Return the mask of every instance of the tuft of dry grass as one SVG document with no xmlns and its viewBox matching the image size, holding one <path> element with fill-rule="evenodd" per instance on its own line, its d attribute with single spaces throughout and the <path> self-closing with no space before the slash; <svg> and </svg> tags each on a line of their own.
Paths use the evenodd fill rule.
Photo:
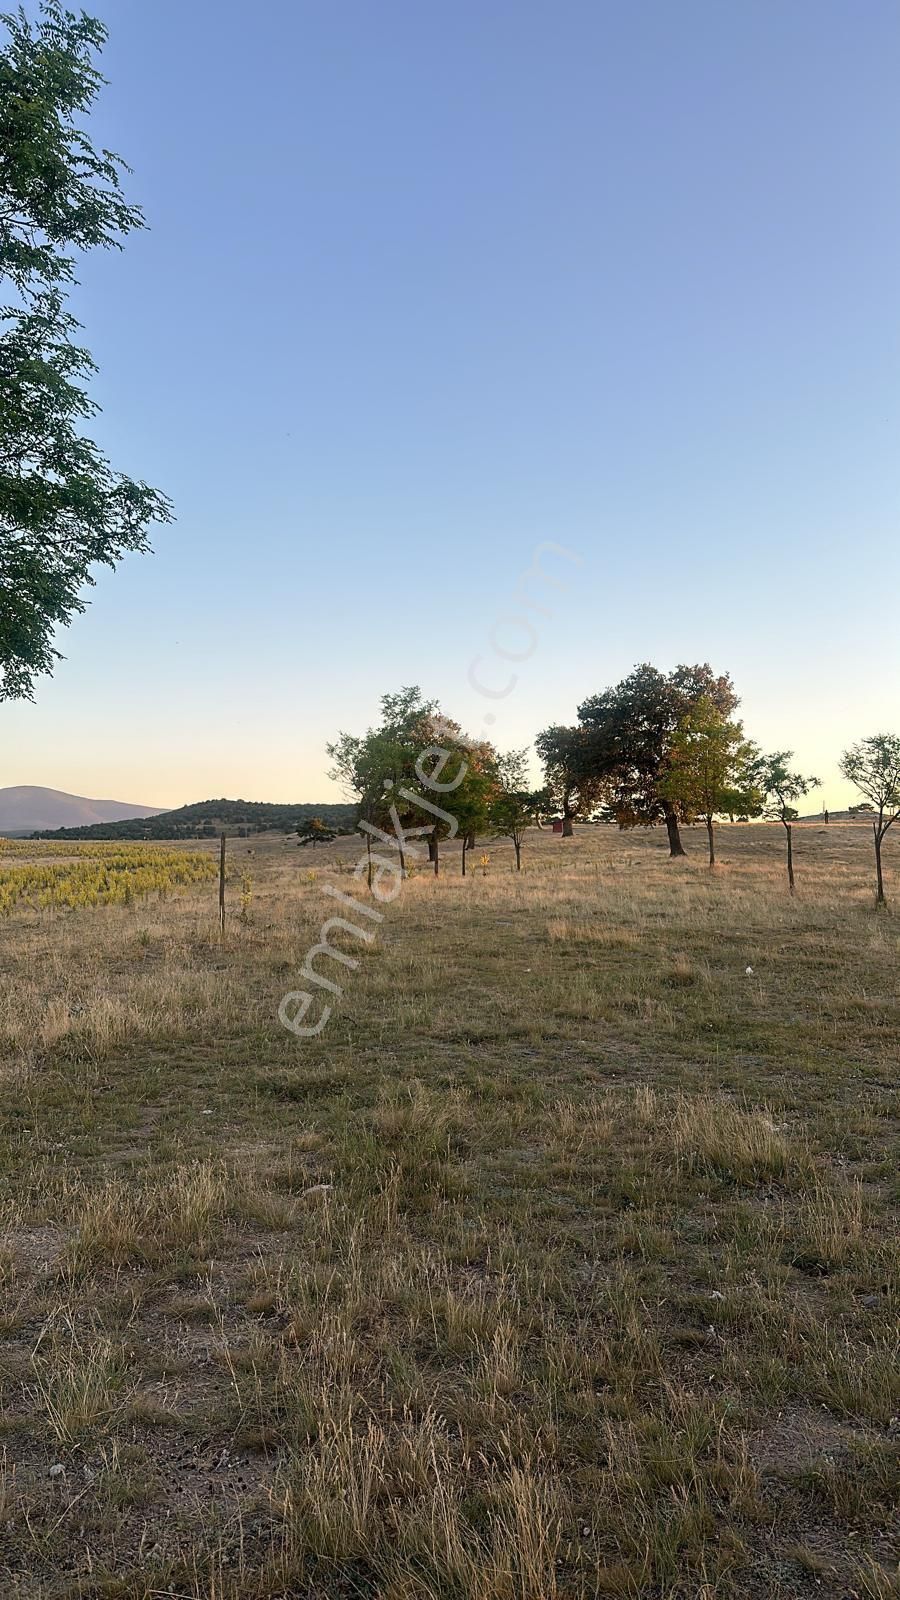
<svg viewBox="0 0 900 1600">
<path fill-rule="evenodd" d="M 33 1391 L 59 1444 L 73 1446 L 85 1431 L 101 1423 L 108 1423 L 123 1405 L 127 1372 L 127 1360 L 123 1346 L 96 1329 L 81 1330 L 70 1310 L 66 1310 L 42 1329 L 31 1355 Z"/>
<path fill-rule="evenodd" d="M 777 1125 L 769 1110 L 737 1105 L 723 1099 L 679 1096 L 675 1106 L 671 1128 L 671 1139 L 677 1159 L 693 1172 L 714 1174 L 739 1184 L 755 1183 L 766 1180 L 785 1181 L 794 1184 L 811 1170 L 808 1153 L 797 1148 Z"/>
<path fill-rule="evenodd" d="M 847 1265 L 855 1259 L 863 1249 L 866 1237 L 866 1222 L 861 1181 L 857 1178 L 826 1185 L 818 1180 L 804 1196 L 791 1235 L 795 1252 L 791 1257 L 792 1264 L 806 1270 L 824 1274 Z M 800 1249 L 795 1249 L 799 1238 Z"/>
</svg>

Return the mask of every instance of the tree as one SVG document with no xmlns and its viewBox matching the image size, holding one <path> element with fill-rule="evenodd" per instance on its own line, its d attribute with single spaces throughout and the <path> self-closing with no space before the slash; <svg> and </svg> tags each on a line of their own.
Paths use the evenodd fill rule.
<svg viewBox="0 0 900 1600">
<path fill-rule="evenodd" d="M 456 796 L 460 796 L 459 809 L 471 808 L 470 826 L 475 827 L 485 814 L 476 803 L 476 787 L 464 792 L 477 773 L 491 779 L 496 756 L 490 744 L 467 739 L 459 724 L 441 713 L 437 701 L 425 700 L 418 686 L 410 686 L 395 694 L 381 697 L 381 725 L 359 736 L 343 733 L 326 749 L 334 764 L 330 774 L 357 800 L 359 821 L 370 853 L 372 834 L 392 829 L 398 847 L 401 872 L 406 873 L 407 838 L 425 838 L 436 876 L 439 871 L 439 846 L 441 839 L 455 836 L 462 823 L 457 815 Z M 435 759 L 448 767 L 442 778 L 436 778 L 433 769 Z"/>
<path fill-rule="evenodd" d="M 601 798 L 603 790 L 602 779 L 590 776 L 584 727 L 555 725 L 541 732 L 535 741 L 536 749 L 544 767 L 546 790 L 550 805 L 561 812 L 563 823 L 563 837 L 572 837 L 574 819 L 591 811 Z"/>
<path fill-rule="evenodd" d="M 313 817 L 299 823 L 296 829 L 301 845 L 313 844 L 313 848 L 320 843 L 332 842 L 337 836 L 336 831 L 319 817 Z"/>
<path fill-rule="evenodd" d="M 842 773 L 866 799 L 869 809 L 874 811 L 873 828 L 876 863 L 876 905 L 880 908 L 886 906 L 882 862 L 882 843 L 887 832 L 900 817 L 900 736 L 881 734 L 863 739 L 843 753 L 840 764 Z"/>
<path fill-rule="evenodd" d="M 497 837 L 508 837 L 513 843 L 517 870 L 521 872 L 521 848 L 526 830 L 535 822 L 540 812 L 549 803 L 546 790 L 532 790 L 527 785 L 527 750 L 519 750 L 497 757 L 498 783 L 491 800 L 489 817 L 492 833 Z"/>
<path fill-rule="evenodd" d="M 0 699 L 32 698 L 35 677 L 51 670 L 60 653 L 53 646 L 54 629 L 85 609 L 84 589 L 93 583 L 92 568 L 100 562 L 113 567 L 129 551 L 146 551 L 149 524 L 172 520 L 169 500 L 142 482 L 114 472 L 97 445 L 78 430 L 97 411 L 84 386 L 95 370 L 90 354 L 76 342 L 79 325 L 65 306 L 66 289 L 75 281 L 73 251 L 120 247 L 123 237 L 144 225 L 142 214 L 122 197 L 122 159 L 91 144 L 81 125 L 104 82 L 93 60 L 105 42 L 106 30 L 99 20 L 65 11 L 57 0 L 46 0 L 35 23 L 22 11 L 0 17 L 8 32 L 0 58 L 0 274 L 14 300 L 0 311 Z"/>
<path fill-rule="evenodd" d="M 419 686 L 408 686 L 397 693 L 381 696 L 381 723 L 358 736 L 343 732 L 325 748 L 333 764 L 329 775 L 356 799 L 359 819 L 371 851 L 371 829 L 387 830 L 391 825 L 391 810 L 396 809 L 404 833 L 410 821 L 410 803 L 401 797 L 400 791 L 417 782 L 415 765 L 419 752 L 430 742 L 427 733 L 431 718 L 438 712 L 437 701 L 425 701 Z M 406 852 L 401 838 L 398 842 L 401 873 L 406 873 Z"/>
<path fill-rule="evenodd" d="M 785 829 L 787 850 L 787 869 L 790 894 L 795 893 L 792 826 L 798 815 L 793 803 L 821 785 L 820 780 L 813 776 L 806 777 L 791 769 L 789 764 L 793 757 L 792 750 L 759 757 L 753 766 L 753 781 L 763 797 L 763 814 L 772 820 L 778 820 Z"/>
<path fill-rule="evenodd" d="M 461 872 L 465 877 L 468 851 L 474 846 L 476 834 L 488 826 L 491 799 L 499 784 L 497 752 L 489 741 L 471 739 L 464 734 L 459 724 L 444 717 L 437 717 L 430 727 L 432 745 L 451 750 L 458 758 L 459 763 L 453 776 L 454 786 L 443 803 L 453 822 L 438 820 L 434 828 L 434 869 L 437 876 L 438 845 L 441 839 L 458 831 L 461 837 Z"/>
<path fill-rule="evenodd" d="M 716 816 L 760 812 L 763 799 L 754 784 L 754 766 L 759 754 L 755 746 L 745 739 L 742 722 L 727 719 L 709 696 L 704 696 L 691 707 L 673 736 L 668 759 L 668 769 L 660 784 L 660 795 L 674 804 L 683 818 L 701 817 L 706 823 L 709 845 L 709 866 L 714 867 L 716 862 L 714 825 Z"/>
<path fill-rule="evenodd" d="M 461 784 L 453 793 L 450 802 L 453 815 L 458 824 L 461 840 L 461 874 L 466 877 L 468 852 L 477 833 L 481 832 L 490 825 L 492 802 L 498 790 L 498 781 L 494 755 L 494 765 L 470 766 Z"/>
<path fill-rule="evenodd" d="M 707 698 L 724 717 L 729 717 L 739 703 L 729 676 L 716 676 L 708 664 L 681 665 L 667 675 L 645 662 L 616 686 L 586 700 L 577 710 L 584 733 L 583 756 L 585 776 L 597 783 L 610 811 L 622 827 L 648 826 L 665 821 L 672 858 L 684 855 L 678 820 L 687 820 L 680 804 L 661 792 L 668 770 L 673 739 L 680 724 L 698 702 Z"/>
</svg>

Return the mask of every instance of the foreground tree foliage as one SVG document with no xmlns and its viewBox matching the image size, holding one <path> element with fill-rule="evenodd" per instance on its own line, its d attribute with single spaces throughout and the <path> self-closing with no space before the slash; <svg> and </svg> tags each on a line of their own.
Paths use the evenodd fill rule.
<svg viewBox="0 0 900 1600">
<path fill-rule="evenodd" d="M 104 82 L 93 61 L 107 35 L 99 20 L 65 11 L 55 0 L 47 0 L 34 24 L 22 12 L 0 18 L 9 34 L 0 57 L 0 270 L 9 301 L 0 313 L 0 699 L 32 696 L 35 677 L 51 670 L 60 653 L 53 647 L 53 631 L 85 608 L 84 591 L 96 562 L 113 566 L 129 551 L 146 551 L 149 524 L 171 519 L 167 497 L 142 482 L 115 472 L 95 443 L 79 430 L 98 410 L 84 387 L 96 368 L 78 339 L 79 325 L 66 308 L 65 293 L 74 280 L 73 250 L 121 247 L 122 238 L 144 225 L 140 210 L 126 203 L 121 190 L 122 160 L 109 152 L 95 149 L 80 125 Z"/>
<path fill-rule="evenodd" d="M 667 675 L 645 662 L 614 687 L 586 700 L 577 710 L 584 737 L 582 758 L 584 778 L 599 786 L 611 814 L 622 827 L 648 826 L 664 820 L 667 829 L 671 857 L 685 855 L 678 822 L 690 820 L 690 809 L 666 792 L 673 742 L 680 726 L 699 703 L 706 700 L 722 717 L 728 718 L 739 703 L 729 675 L 716 676 L 709 664 L 681 665 Z"/>
<path fill-rule="evenodd" d="M 759 752 L 745 737 L 742 722 L 727 719 L 709 696 L 704 696 L 691 708 L 674 734 L 668 760 L 668 770 L 660 785 L 660 795 L 674 803 L 683 819 L 701 818 L 706 825 L 709 844 L 709 866 L 715 866 L 715 821 L 716 817 L 758 813 L 762 808 L 762 797 L 754 781 Z"/>
<path fill-rule="evenodd" d="M 882 845 L 887 832 L 900 816 L 900 736 L 881 734 L 865 738 L 843 753 L 840 764 L 842 773 L 866 798 L 866 803 L 853 809 L 858 811 L 867 810 L 873 813 L 873 829 L 876 863 L 876 903 L 880 908 L 886 905 L 882 859 Z"/>
</svg>

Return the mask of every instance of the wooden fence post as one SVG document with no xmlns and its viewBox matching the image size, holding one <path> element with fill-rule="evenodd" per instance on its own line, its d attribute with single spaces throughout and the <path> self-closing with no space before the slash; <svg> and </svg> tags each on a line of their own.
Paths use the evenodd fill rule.
<svg viewBox="0 0 900 1600">
<path fill-rule="evenodd" d="M 219 883 L 219 909 L 221 930 L 224 935 L 225 927 L 225 876 L 226 854 L 226 833 L 221 833 L 220 852 Z"/>
</svg>

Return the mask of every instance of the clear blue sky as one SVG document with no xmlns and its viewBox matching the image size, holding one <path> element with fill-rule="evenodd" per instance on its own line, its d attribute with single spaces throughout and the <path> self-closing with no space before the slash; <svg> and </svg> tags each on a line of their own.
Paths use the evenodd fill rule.
<svg viewBox="0 0 900 1600">
<path fill-rule="evenodd" d="M 373 720 L 380 692 L 416 681 L 478 733 L 487 707 L 465 679 L 539 541 L 556 540 L 583 556 L 576 583 L 561 593 L 491 732 L 502 746 L 519 745 L 644 658 L 663 666 L 705 658 L 735 676 L 749 733 L 826 777 L 825 803 L 844 801 L 835 758 L 853 736 L 900 727 L 898 597 L 900 178 L 900 10 L 894 0 L 684 1 L 470 0 L 447 6 L 412 0 L 269 0 L 250 8 L 233 0 L 95 1 L 111 32 L 94 136 L 124 153 L 151 229 L 117 253 L 86 260 L 76 306 L 100 369 L 98 434 L 116 464 L 169 491 L 179 522 L 154 536 L 156 554 L 101 578 L 88 613 L 59 640 L 67 658 L 31 705 L 0 706 L 0 784 L 31 783 L 161 805 L 225 794 L 274 799 L 326 798 L 324 740 Z"/>
</svg>

